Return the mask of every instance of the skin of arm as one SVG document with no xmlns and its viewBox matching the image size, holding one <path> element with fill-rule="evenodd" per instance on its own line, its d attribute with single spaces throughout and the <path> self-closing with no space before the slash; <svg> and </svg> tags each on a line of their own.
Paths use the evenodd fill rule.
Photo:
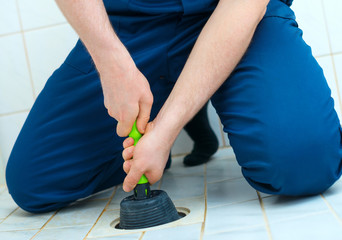
<svg viewBox="0 0 342 240">
<path fill-rule="evenodd" d="M 125 179 L 123 187 L 125 191 L 131 191 L 138 182 L 144 172 L 151 184 L 155 183 L 161 178 L 171 147 L 177 136 L 186 123 L 193 117 L 230 75 L 246 51 L 253 36 L 257 26 L 264 16 L 269 0 L 221 0 L 201 32 L 187 61 L 170 95 L 154 121 L 148 124 L 145 134 L 140 140 L 136 146 L 133 146 L 133 139 L 127 138 L 124 142 L 124 150 L 122 155 L 125 160 L 124 169 L 128 174 Z"/>
<path fill-rule="evenodd" d="M 109 115 L 118 120 L 117 129 L 117 134 L 122 137 L 128 136 L 132 128 L 134 121 L 137 120 L 137 126 L 139 131 L 144 133 L 150 114 L 153 98 L 148 81 L 138 69 L 126 48 L 121 42 L 115 33 L 111 25 L 102 0 L 55 0 L 59 7 L 69 22 L 75 30 L 86 47 L 90 54 L 100 75 L 101 82 L 104 96 L 104 104 L 108 111 Z M 134 90 L 134 94 L 130 93 Z"/>
</svg>

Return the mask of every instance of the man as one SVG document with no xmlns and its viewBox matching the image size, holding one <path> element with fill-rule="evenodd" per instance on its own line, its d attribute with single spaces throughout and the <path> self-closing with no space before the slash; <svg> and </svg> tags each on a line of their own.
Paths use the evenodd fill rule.
<svg viewBox="0 0 342 240">
<path fill-rule="evenodd" d="M 227 132 L 243 174 L 249 184 L 258 190 L 266 193 L 296 196 L 320 193 L 333 184 L 341 175 L 341 128 L 323 72 L 313 57 L 310 49 L 302 39 L 302 32 L 297 26 L 294 14 L 289 7 L 292 1 L 280 0 L 167 0 L 160 1 L 128 0 L 104 1 L 104 5 L 100 0 L 57 0 L 59 5 L 66 17 L 79 35 L 86 48 L 79 42 L 59 69 L 54 72 L 33 107 L 14 147 L 7 166 L 7 182 L 9 191 L 19 206 L 28 211 L 37 212 L 49 211 L 65 206 L 71 202 L 124 181 L 123 185 L 124 191 L 131 191 L 144 172 L 152 185 L 161 178 L 172 144 L 182 128 L 210 98 Z M 131 137 L 125 140 L 136 118 L 138 128 L 144 135 L 134 148 Z M 125 161 L 123 167 L 127 177 L 122 170 L 122 157 Z"/>
</svg>

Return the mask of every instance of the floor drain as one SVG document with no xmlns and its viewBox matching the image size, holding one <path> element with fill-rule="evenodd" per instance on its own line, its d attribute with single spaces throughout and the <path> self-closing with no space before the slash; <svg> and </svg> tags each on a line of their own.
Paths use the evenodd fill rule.
<svg viewBox="0 0 342 240">
<path fill-rule="evenodd" d="M 187 208 L 180 207 L 176 207 L 178 214 L 181 218 L 185 217 L 186 216 L 190 213 L 190 210 Z M 118 218 L 114 220 L 110 225 L 112 227 L 116 229 L 122 230 L 122 228 L 120 228 L 120 218 Z"/>
</svg>

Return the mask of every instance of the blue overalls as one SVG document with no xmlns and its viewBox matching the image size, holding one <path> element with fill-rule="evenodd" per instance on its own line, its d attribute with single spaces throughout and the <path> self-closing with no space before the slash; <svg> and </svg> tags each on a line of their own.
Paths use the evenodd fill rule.
<svg viewBox="0 0 342 240">
<path fill-rule="evenodd" d="M 332 185 L 341 175 L 341 129 L 330 90 L 320 67 L 312 55 L 310 47 L 302 40 L 302 31 L 298 28 L 294 14 L 289 7 L 291 1 L 270 0 L 265 16 L 258 26 L 248 50 L 234 71 L 214 95 L 211 100 L 221 120 L 244 176 L 251 186 L 265 193 L 295 196 L 321 193 Z M 121 156 L 123 139 L 115 135 L 116 121 L 108 115 L 103 103 L 103 96 L 99 77 L 88 53 L 79 41 L 66 60 L 51 76 L 36 101 L 22 129 L 13 149 L 7 165 L 6 176 L 9 192 L 20 207 L 30 212 L 42 212 L 57 209 L 79 199 L 122 182 L 125 176 L 122 167 L 123 160 Z M 198 35 L 217 4 L 216 0 L 104 0 L 105 5 L 114 29 L 131 54 L 137 66 L 149 81 L 154 97 L 151 119 L 155 117 L 172 89 Z"/>
</svg>

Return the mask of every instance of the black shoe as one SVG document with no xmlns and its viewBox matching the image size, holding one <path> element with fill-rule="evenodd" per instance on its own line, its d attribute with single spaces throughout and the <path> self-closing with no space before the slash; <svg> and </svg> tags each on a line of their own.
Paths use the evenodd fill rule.
<svg viewBox="0 0 342 240">
<path fill-rule="evenodd" d="M 194 142 L 194 147 L 191 153 L 185 157 L 183 161 L 184 165 L 189 166 L 194 166 L 198 165 L 203 164 L 209 161 L 211 156 L 218 150 L 219 144 L 218 140 L 214 132 L 210 126 L 207 114 L 207 108 L 208 102 L 195 116 L 184 128 L 187 133 Z"/>
</svg>

